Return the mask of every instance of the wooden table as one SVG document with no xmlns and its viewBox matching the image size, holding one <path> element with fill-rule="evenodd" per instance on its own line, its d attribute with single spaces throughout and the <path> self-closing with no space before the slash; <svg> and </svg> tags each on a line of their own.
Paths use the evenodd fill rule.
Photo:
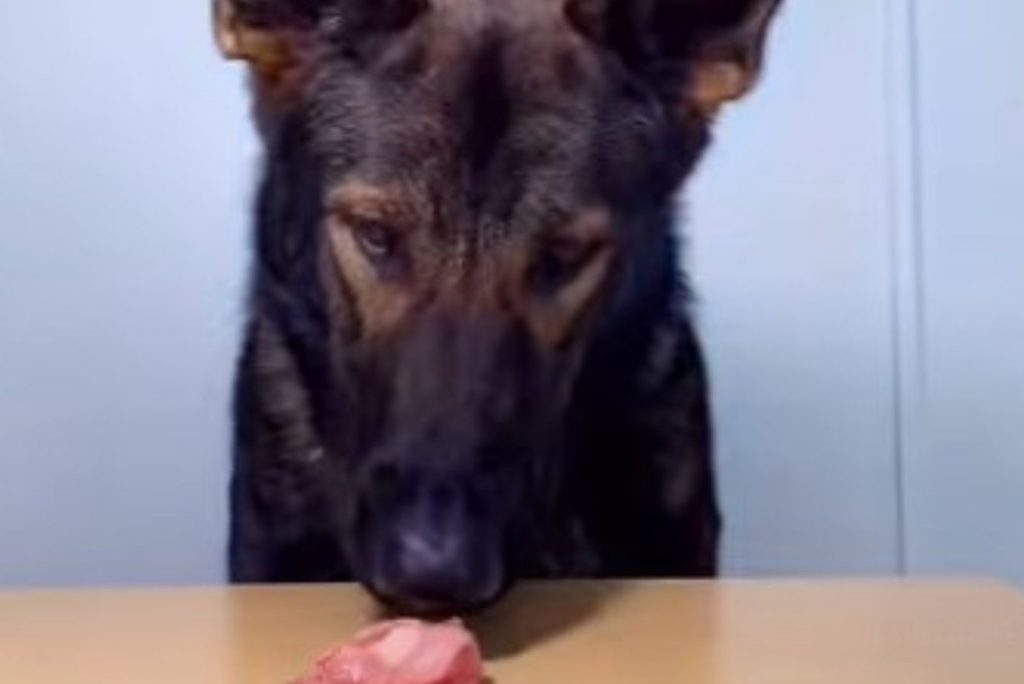
<svg viewBox="0 0 1024 684">
<path fill-rule="evenodd" d="M 812 582 L 729 582 L 705 583 L 535 584 L 518 590 L 496 610 L 473 624 L 490 659 L 488 670 L 497 684 L 1024 684 L 1024 594 L 1000 585 L 981 583 Z M 371 602 L 355 587 L 325 587 L 0 593 L 0 681 L 4 684 L 282 684 L 303 670 L 314 657 L 375 616 Z"/>
</svg>

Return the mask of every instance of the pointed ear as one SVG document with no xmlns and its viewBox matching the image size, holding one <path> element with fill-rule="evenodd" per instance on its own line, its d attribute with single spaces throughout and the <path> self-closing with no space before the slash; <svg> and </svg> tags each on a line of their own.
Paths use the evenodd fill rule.
<svg viewBox="0 0 1024 684">
<path fill-rule="evenodd" d="M 615 51 L 637 72 L 656 81 L 658 86 L 674 92 L 684 106 L 706 116 L 714 115 L 723 104 L 743 96 L 754 86 L 760 71 L 768 30 L 782 0 L 567 0 L 566 13 L 569 20 L 581 33 Z"/>
<path fill-rule="evenodd" d="M 271 93 L 292 94 L 310 72 L 318 35 L 329 43 L 354 49 L 357 45 L 403 29 L 418 19 L 429 7 L 429 0 L 213 0 L 213 20 L 216 43 L 226 58 L 247 61 L 262 86 L 268 86 Z"/>
<path fill-rule="evenodd" d="M 320 0 L 213 0 L 213 19 L 215 40 L 222 54 L 229 59 L 246 61 L 251 68 L 257 101 L 266 104 L 273 103 L 277 106 L 285 106 L 294 101 L 306 81 L 312 67 L 312 55 L 309 47 L 319 18 Z"/>
<path fill-rule="evenodd" d="M 693 66 L 685 96 L 699 111 L 712 116 L 725 104 L 746 95 L 754 86 L 761 72 L 768 32 L 781 0 L 744 0 L 740 2 L 720 2 L 724 11 L 717 16 L 709 15 L 709 23 L 696 40 Z"/>
<path fill-rule="evenodd" d="M 298 6 L 285 0 L 272 1 L 242 0 L 213 0 L 214 31 L 216 42 L 222 54 L 227 58 L 247 61 L 258 71 L 274 71 L 294 60 L 294 41 L 304 25 L 314 18 L 304 14 Z"/>
</svg>

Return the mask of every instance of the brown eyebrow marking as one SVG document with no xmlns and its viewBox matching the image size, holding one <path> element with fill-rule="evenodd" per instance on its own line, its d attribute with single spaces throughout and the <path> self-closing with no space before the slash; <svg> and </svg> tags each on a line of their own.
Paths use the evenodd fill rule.
<svg viewBox="0 0 1024 684">
<path fill-rule="evenodd" d="M 367 219 L 395 222 L 393 228 L 400 229 L 408 222 L 408 218 L 412 212 L 409 202 L 397 188 L 375 185 L 359 179 L 346 182 L 329 193 L 327 201 L 327 209 L 342 220 Z"/>
<path fill-rule="evenodd" d="M 362 220 L 378 220 L 386 222 L 396 230 L 407 230 L 412 226 L 410 208 L 399 192 L 359 180 L 346 182 L 328 194 L 328 245 L 337 276 L 352 296 L 363 337 L 379 337 L 398 327 L 412 307 L 417 293 L 407 283 L 382 281 L 375 266 L 365 257 L 351 229 L 352 223 Z"/>
<path fill-rule="evenodd" d="M 581 240 L 606 242 L 611 240 L 611 218 L 607 210 L 594 208 L 589 208 L 580 213 L 572 220 L 557 227 L 554 232 Z"/>
<path fill-rule="evenodd" d="M 546 241 L 561 239 L 575 240 L 584 243 L 589 252 L 581 269 L 562 287 L 548 296 L 540 296 L 531 292 L 525 304 L 525 317 L 533 334 L 547 346 L 555 347 L 563 343 L 570 334 L 579 326 L 610 274 L 615 251 L 610 216 L 604 209 L 588 209 L 578 215 L 575 219 L 543 233 L 537 244 L 531 248 L 530 259 L 536 259 L 537 252 Z"/>
<path fill-rule="evenodd" d="M 351 294 L 358 316 L 361 333 L 365 337 L 376 337 L 396 328 L 406 315 L 413 303 L 413 293 L 399 283 L 381 281 L 374 266 L 364 257 L 350 230 L 330 230 L 329 247 L 337 276 Z"/>
</svg>

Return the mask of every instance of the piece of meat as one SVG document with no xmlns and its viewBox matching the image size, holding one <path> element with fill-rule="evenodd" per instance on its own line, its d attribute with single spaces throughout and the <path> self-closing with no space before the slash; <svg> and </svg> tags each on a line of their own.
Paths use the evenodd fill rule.
<svg viewBox="0 0 1024 684">
<path fill-rule="evenodd" d="M 457 621 L 440 624 L 432 624 L 410 619 L 404 619 L 377 624 L 358 634 L 351 642 L 328 652 L 316 662 L 313 672 L 292 684 L 480 684 L 483 678 L 482 660 L 479 648 L 472 635 Z"/>
</svg>

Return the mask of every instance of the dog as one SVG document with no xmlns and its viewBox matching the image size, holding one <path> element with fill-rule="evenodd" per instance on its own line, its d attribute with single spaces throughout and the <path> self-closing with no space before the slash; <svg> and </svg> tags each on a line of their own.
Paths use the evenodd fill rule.
<svg viewBox="0 0 1024 684">
<path fill-rule="evenodd" d="M 717 112 L 754 86 L 778 0 L 214 0 L 216 38 L 224 55 L 248 62 L 256 123 L 265 153 L 255 212 L 254 250 L 245 338 L 237 371 L 229 562 L 234 583 L 359 581 L 384 602 L 410 611 L 469 611 L 494 602 L 519 579 L 578 577 L 694 577 L 715 575 L 721 522 L 716 495 L 706 369 L 689 311 L 690 294 L 679 265 L 673 199 L 707 148 Z"/>
</svg>

